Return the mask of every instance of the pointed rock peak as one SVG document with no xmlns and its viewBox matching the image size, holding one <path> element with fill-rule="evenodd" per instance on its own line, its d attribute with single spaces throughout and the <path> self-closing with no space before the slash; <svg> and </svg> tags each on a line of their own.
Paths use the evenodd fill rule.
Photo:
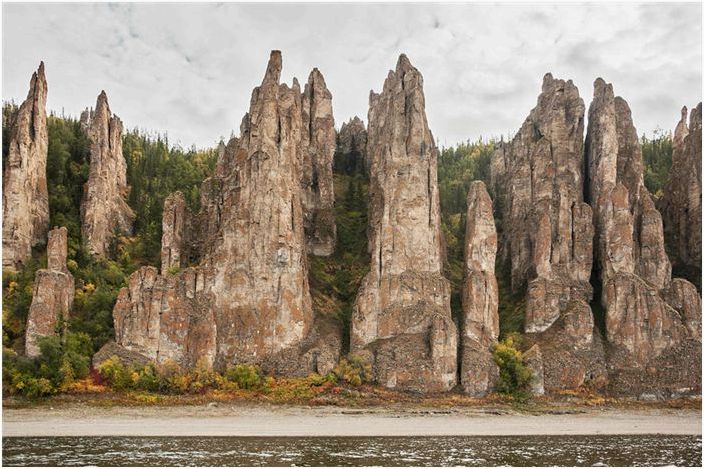
<svg viewBox="0 0 704 469">
<path fill-rule="evenodd" d="M 319 84 L 321 87 L 326 88 L 326 85 L 325 80 L 323 75 L 319 70 L 318 68 L 313 68 L 313 69 L 310 73 L 308 79 L 308 84 L 312 85 L 315 84 Z"/>
<path fill-rule="evenodd" d="M 282 67 L 282 58 L 281 51 L 277 50 L 273 50 L 270 54 L 270 58 L 267 67 L 264 79 L 262 84 L 269 83 L 279 83 Z"/>
<path fill-rule="evenodd" d="M 45 66 L 43 61 L 41 61 L 39 65 L 37 73 L 39 78 L 44 82 L 46 82 L 45 73 Z"/>
<path fill-rule="evenodd" d="M 482 203 L 486 203 L 491 204 L 491 199 L 489 195 L 484 182 L 480 180 L 476 180 L 471 183 L 470 188 L 468 194 L 468 201 L 481 201 Z"/>
<path fill-rule="evenodd" d="M 609 98 L 613 98 L 613 88 L 611 84 L 608 84 L 600 77 L 595 80 L 594 85 L 594 96 L 595 98 L 603 96 Z"/>
<path fill-rule="evenodd" d="M 109 116 L 110 114 L 110 109 L 106 92 L 102 90 L 97 99 L 95 111 L 95 114 L 101 114 L 104 108 Z"/>
<path fill-rule="evenodd" d="M 687 126 L 687 118 L 688 110 L 685 105 L 681 110 L 681 116 L 680 120 L 676 126 L 673 137 L 673 145 L 681 145 L 685 137 L 689 134 L 689 130 Z"/>
<path fill-rule="evenodd" d="M 416 70 L 414 66 L 411 63 L 409 59 L 405 54 L 401 54 L 398 59 L 396 67 L 396 72 L 399 73 L 399 72 L 404 73 L 412 70 Z"/>
<path fill-rule="evenodd" d="M 553 74 L 549 72 L 544 75 L 542 87 L 544 91 L 545 91 L 554 80 Z"/>
</svg>

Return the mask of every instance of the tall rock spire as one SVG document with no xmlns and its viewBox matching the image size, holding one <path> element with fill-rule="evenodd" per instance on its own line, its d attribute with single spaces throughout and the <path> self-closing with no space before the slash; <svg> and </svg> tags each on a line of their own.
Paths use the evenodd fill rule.
<svg viewBox="0 0 704 469">
<path fill-rule="evenodd" d="M 687 107 L 682 108 L 681 119 L 675 130 L 673 141 L 672 165 L 668 179 L 663 191 L 663 196 L 659 203 L 659 207 L 662 214 L 667 244 L 672 247 L 671 257 L 673 262 L 673 268 L 680 272 L 701 289 L 701 264 L 702 234 L 701 213 L 702 189 L 702 124 L 701 120 L 702 106 L 700 102 L 696 107 L 691 110 L 688 128 L 687 123 Z"/>
<path fill-rule="evenodd" d="M 500 262 L 510 267 L 512 289 L 515 293 L 526 291 L 526 308 L 524 329 L 530 341 L 540 342 L 545 378 L 545 387 L 549 390 L 578 387 L 594 372 L 589 356 L 598 342 L 594 336 L 594 323 L 589 303 L 592 297 L 592 288 L 589 282 L 592 265 L 592 241 L 593 233 L 591 208 L 583 200 L 583 146 L 584 104 L 573 81 L 556 79 L 549 73 L 543 77 L 542 89 L 535 106 L 510 144 L 502 144 L 492 157 L 491 168 L 492 187 L 497 195 L 504 228 L 500 242 Z M 568 375 L 558 371 L 566 362 L 572 372 Z"/>
<path fill-rule="evenodd" d="M 443 249 L 441 240 L 439 200 L 437 181 L 437 149 L 426 119 L 422 77 L 405 55 L 400 55 L 395 71 L 390 71 L 380 94 L 371 93 L 368 120 L 367 154 L 370 161 L 370 208 L 369 245 L 371 256 L 371 267 L 361 286 L 354 308 L 352 320 L 351 349 L 374 361 L 375 378 L 382 384 L 389 387 L 427 391 L 451 389 L 456 382 L 457 330 L 450 313 L 450 284 L 442 275 Z"/>
<path fill-rule="evenodd" d="M 32 300 L 28 314 L 25 336 L 25 351 L 28 356 L 33 357 L 40 355 L 38 338 L 56 335 L 60 320 L 68 321 L 73 302 L 75 286 L 72 274 L 68 271 L 66 263 L 68 239 L 68 230 L 64 227 L 52 229 L 48 235 L 47 252 L 48 268 L 38 270 L 35 277 Z"/>
<path fill-rule="evenodd" d="M 462 388 L 469 394 L 475 396 L 483 396 L 492 390 L 498 376 L 498 368 L 494 362 L 491 349 L 499 337 L 498 287 L 495 275 L 495 264 L 497 248 L 497 235 L 494 222 L 492 202 L 483 182 L 475 181 L 471 184 L 467 199 L 467 210 L 465 244 L 464 284 L 462 294 L 461 359 L 460 373 Z"/>
<path fill-rule="evenodd" d="M 126 164 L 122 151 L 122 132 L 123 128 L 121 120 L 111 112 L 106 94 L 103 90 L 97 98 L 95 111 L 82 114 L 82 123 L 87 126 L 90 142 L 90 167 L 88 180 L 84 187 L 83 199 L 81 205 L 81 228 L 83 240 L 92 254 L 106 256 L 115 232 L 126 234 L 131 233 L 135 215 L 126 202 L 129 191 L 126 178 Z"/>
<path fill-rule="evenodd" d="M 301 145 L 301 185 L 302 189 L 301 198 L 303 206 L 304 224 L 307 241 L 307 249 L 309 253 L 319 256 L 329 256 L 335 251 L 336 231 L 334 207 L 333 172 L 333 161 L 336 145 L 336 138 L 332 108 L 332 95 L 327 88 L 323 75 L 316 67 L 310 74 L 301 98 L 302 122 L 301 134 L 302 138 Z"/>
<path fill-rule="evenodd" d="M 7 161 L 3 176 L 3 267 L 15 271 L 30 257 L 33 246 L 45 243 L 49 224 L 49 211 L 46 169 L 48 145 L 47 118 L 46 112 L 47 84 L 43 61 L 36 72 L 32 75 L 29 92 L 13 119 Z"/>
<path fill-rule="evenodd" d="M 162 275 L 153 267 L 144 267 L 130 276 L 128 287 L 121 290 L 113 313 L 117 345 L 157 361 L 172 360 L 189 367 L 201 360 L 220 369 L 238 363 L 257 363 L 268 373 L 305 376 L 311 372 L 329 373 L 338 361 L 341 347 L 341 328 L 328 319 L 314 314 L 309 288 L 301 188 L 302 108 L 300 87 L 295 79 L 292 87 L 279 83 L 282 61 L 280 51 L 272 51 L 262 84 L 253 90 L 249 112 L 242 120 L 240 137 L 221 147 L 215 174 L 204 181 L 201 190 L 200 236 L 205 244 L 199 265 L 175 271 L 164 266 L 181 267 L 183 243 L 188 216 L 178 194 L 171 194 L 164 210 L 162 249 Z"/>
<path fill-rule="evenodd" d="M 597 78 L 594 85 L 594 98 L 590 107 L 586 146 L 587 167 L 589 172 L 588 194 L 594 211 L 595 239 L 595 265 L 602 288 L 601 302 L 605 312 L 605 323 L 611 386 L 618 391 L 633 390 L 635 378 L 643 388 L 672 389 L 689 386 L 701 380 L 701 375 L 684 363 L 697 362 L 701 352 L 701 337 L 691 333 L 701 327 L 700 301 L 694 286 L 683 280 L 672 281 L 670 263 L 665 253 L 662 219 L 643 183 L 641 149 L 628 105 L 621 97 L 615 97 L 612 86 Z M 676 376 L 667 373 L 672 367 L 680 369 Z"/>
</svg>

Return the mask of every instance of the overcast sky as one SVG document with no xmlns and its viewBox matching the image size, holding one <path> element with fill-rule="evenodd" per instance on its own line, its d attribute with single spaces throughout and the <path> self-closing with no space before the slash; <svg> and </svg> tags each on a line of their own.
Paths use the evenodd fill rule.
<svg viewBox="0 0 704 469">
<path fill-rule="evenodd" d="M 206 147 L 238 130 L 242 115 L 246 113 L 252 88 L 262 81 L 270 49 L 281 49 L 283 54 L 282 81 L 290 82 L 295 75 L 303 83 L 314 66 L 321 70 L 332 93 L 336 127 L 356 114 L 366 122 L 369 90 L 380 90 L 388 70 L 394 67 L 399 53 L 405 53 L 424 76 L 427 112 L 430 126 L 440 145 L 448 145 L 471 138 L 514 134 L 536 102 L 544 73 L 550 71 L 557 78 L 574 79 L 588 108 L 594 79 L 599 76 L 613 83 L 615 91 L 629 102 L 639 134 L 658 128 L 673 129 L 682 105 L 692 106 L 701 100 L 702 79 L 701 4 L 543 5 L 490 5 L 226 4 L 3 4 L 3 100 L 21 101 L 26 97 L 29 79 L 41 59 L 45 62 L 49 89 L 48 106 L 51 110 L 77 116 L 84 107 L 93 106 L 101 88 L 107 92 L 111 108 L 128 126 L 168 133 L 171 142 Z"/>
</svg>

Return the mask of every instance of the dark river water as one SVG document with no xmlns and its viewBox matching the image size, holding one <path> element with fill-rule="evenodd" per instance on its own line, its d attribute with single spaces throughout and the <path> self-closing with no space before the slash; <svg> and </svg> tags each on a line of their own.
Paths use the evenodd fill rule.
<svg viewBox="0 0 704 469">
<path fill-rule="evenodd" d="M 160 466 L 261 466 L 491 466 L 498 465 L 521 466 L 588 466 L 597 465 L 620 466 L 656 466 L 669 465 L 702 467 L 702 436 L 679 436 L 659 435 L 623 436 L 514 436 L 492 437 L 59 437 L 3 438 L 3 466 L 59 466 L 82 465 L 107 466 Z"/>
</svg>

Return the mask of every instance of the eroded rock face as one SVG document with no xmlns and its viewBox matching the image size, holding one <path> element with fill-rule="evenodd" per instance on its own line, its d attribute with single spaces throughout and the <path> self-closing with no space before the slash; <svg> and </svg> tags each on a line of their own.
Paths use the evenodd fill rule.
<svg viewBox="0 0 704 469">
<path fill-rule="evenodd" d="M 82 236 L 91 253 L 100 256 L 107 255 L 115 231 L 125 235 L 131 233 L 135 215 L 126 202 L 129 191 L 126 178 L 126 164 L 122 151 L 122 123 L 119 118 L 111 113 L 106 94 L 102 91 L 97 100 L 95 111 L 89 113 L 88 117 L 84 114 L 82 119 L 89 128 L 88 135 L 91 143 L 90 150 L 90 169 L 88 182 L 84 185 L 84 193 L 81 205 L 81 224 Z"/>
<path fill-rule="evenodd" d="M 395 71 L 390 71 L 381 94 L 371 93 L 370 100 L 367 154 L 370 160 L 370 212 L 369 243 L 372 267 L 360 287 L 352 316 L 351 350 L 365 356 L 372 362 L 375 376 L 379 383 L 389 387 L 422 391 L 440 391 L 450 389 L 456 383 L 457 331 L 450 314 L 450 284 L 442 275 L 443 256 L 440 229 L 439 196 L 437 182 L 437 149 L 426 119 L 422 77 L 405 55 L 400 55 Z"/>
<path fill-rule="evenodd" d="M 169 195 L 165 200 L 162 217 L 161 263 L 161 271 L 163 275 L 171 270 L 175 270 L 187 266 L 189 258 L 190 237 L 192 233 L 191 216 L 184 197 L 182 193 L 179 191 Z"/>
<path fill-rule="evenodd" d="M 701 288 L 701 249 L 702 243 L 701 206 L 702 194 L 701 173 L 702 151 L 702 125 L 701 121 L 702 105 L 700 102 L 691 112 L 689 120 L 689 127 L 687 127 L 687 108 L 683 107 L 681 119 L 676 128 L 673 139 L 672 167 L 659 206 L 663 219 L 666 239 L 671 249 L 671 258 L 675 267 Z"/>
<path fill-rule="evenodd" d="M 464 391 L 473 396 L 479 397 L 488 393 L 493 387 L 498 377 L 498 368 L 493 359 L 491 348 L 497 341 L 499 333 L 498 298 L 498 287 L 494 271 L 497 248 L 497 235 L 493 217 L 492 202 L 482 181 L 473 181 L 468 194 L 465 245 L 465 280 L 462 296 L 463 311 L 461 333 L 461 344 L 462 350 L 460 379 Z"/>
<path fill-rule="evenodd" d="M 49 224 L 49 213 L 46 171 L 48 143 L 46 104 L 48 87 L 43 62 L 32 76 L 28 95 L 15 116 L 12 125 L 6 165 L 3 176 L 3 269 L 16 270 L 30 257 L 33 246 L 45 243 Z"/>
<path fill-rule="evenodd" d="M 301 190 L 301 148 L 308 148 L 303 143 L 301 91 L 295 79 L 292 87 L 279 83 L 282 62 L 280 52 L 273 51 L 262 85 L 254 89 L 249 112 L 242 121 L 240 137 L 222 146 L 215 174 L 204 181 L 201 191 L 202 212 L 194 218 L 200 226 L 198 232 L 207 245 L 200 251 L 201 263 L 177 273 L 159 272 L 154 267 L 144 267 L 130 276 L 129 287 L 121 290 L 114 312 L 117 345 L 155 361 L 173 360 L 184 366 L 192 366 L 199 360 L 220 369 L 239 363 L 257 363 L 270 373 L 298 376 L 314 372 L 328 373 L 339 360 L 342 338 L 340 326 L 329 318 L 314 317 L 309 290 Z M 170 232 L 163 247 L 168 261 L 174 263 L 178 236 L 173 214 L 186 214 L 176 194 L 164 212 L 165 235 Z"/>
<path fill-rule="evenodd" d="M 64 227 L 56 228 L 49 232 L 47 248 L 48 268 L 38 270 L 35 277 L 32 301 L 28 314 L 25 338 L 25 348 L 27 356 L 34 357 L 40 354 L 38 339 L 42 337 L 56 335 L 60 319 L 68 320 L 73 303 L 75 286 L 73 277 L 66 266 L 68 230 Z"/>
<path fill-rule="evenodd" d="M 336 138 L 332 108 L 332 96 L 326 85 L 322 74 L 316 67 L 310 74 L 301 99 L 302 122 L 301 131 L 302 157 L 301 178 L 303 213 L 308 252 L 317 256 L 329 256 L 335 251 L 336 231 L 334 207 L 333 173 L 333 161 L 336 145 Z"/>
<path fill-rule="evenodd" d="M 335 158 L 335 167 L 336 171 L 347 174 L 363 174 L 368 173 L 369 165 L 366 156 L 367 132 L 364 123 L 359 117 L 356 116 L 347 122 L 343 123 L 338 134 L 338 152 Z"/>
<path fill-rule="evenodd" d="M 592 371 L 598 339 L 593 333 L 594 325 L 589 304 L 592 297 L 592 288 L 589 282 L 592 265 L 592 244 L 593 232 L 591 207 L 583 201 L 583 142 L 584 105 L 575 85 L 570 81 L 558 80 L 547 74 L 544 78 L 538 102 L 512 141 L 499 146 L 491 161 L 491 186 L 499 198 L 504 229 L 500 245 L 500 262 L 510 267 L 511 285 L 514 292 L 526 291 L 525 331 L 530 342 L 539 344 L 544 371 L 544 387 L 550 390 L 579 386 Z M 563 376 L 556 361 L 570 364 L 575 376 Z"/>
<path fill-rule="evenodd" d="M 690 355 L 692 347 L 677 359 L 672 350 L 681 350 L 686 342 L 695 341 L 693 348 L 701 350 L 701 336 L 695 337 L 691 332 L 700 328 L 701 312 L 693 313 L 683 302 L 686 297 L 690 303 L 694 286 L 681 279 L 673 286 L 671 279 L 671 266 L 665 253 L 662 220 L 642 180 L 642 155 L 627 103 L 614 95 L 611 85 L 598 78 L 594 86 L 594 99 L 590 107 L 586 154 L 589 173 L 589 196 L 594 209 L 594 223 L 597 231 L 595 257 L 602 286 L 602 304 L 604 308 L 611 386 L 615 392 L 635 392 L 633 375 L 658 363 L 658 367 L 665 366 L 663 360 L 669 363 L 698 360 L 697 356 Z M 657 373 L 650 375 L 650 381 L 640 385 L 656 389 L 674 386 L 684 387 L 699 382 L 701 374 L 681 373 L 677 379 Z"/>
<path fill-rule="evenodd" d="M 501 254 L 502 262 L 510 263 L 512 290 L 517 291 L 528 288 L 528 300 L 526 316 L 526 332 L 535 333 L 547 330 L 571 300 L 589 301 L 592 293 L 589 283 L 592 261 L 592 245 L 591 208 L 582 201 L 582 142 L 584 115 L 584 105 L 574 84 L 570 81 L 558 80 L 546 74 L 538 102 L 510 144 L 501 145 L 492 159 L 491 176 L 496 193 L 503 198 L 502 208 L 505 227 Z"/>
</svg>

